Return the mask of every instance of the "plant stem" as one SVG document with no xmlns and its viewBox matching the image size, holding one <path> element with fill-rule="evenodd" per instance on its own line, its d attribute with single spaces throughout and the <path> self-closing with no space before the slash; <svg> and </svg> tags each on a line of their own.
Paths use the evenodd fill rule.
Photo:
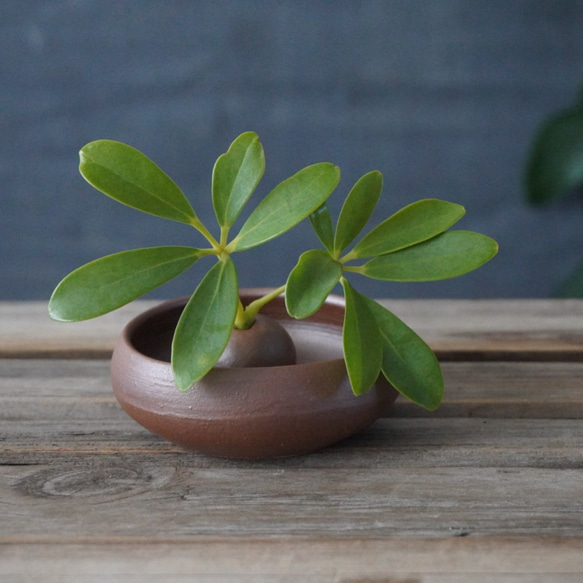
<svg viewBox="0 0 583 583">
<path fill-rule="evenodd" d="M 336 257 L 336 259 L 342 264 L 343 264 L 357 258 L 353 255 L 353 251 L 351 251 L 340 258 Z"/>
<path fill-rule="evenodd" d="M 238 329 L 247 329 L 251 327 L 255 321 L 257 315 L 261 308 L 280 295 L 285 291 L 285 285 L 284 285 L 261 297 L 250 303 L 247 307 L 243 307 L 243 306 L 239 299 L 239 305 L 235 321 L 234 327 Z"/>
<path fill-rule="evenodd" d="M 240 299 L 239 298 L 238 303 L 237 311 L 234 324 L 234 328 L 241 330 L 248 329 L 254 322 L 248 322 L 247 317 L 245 313 L 245 309 Z"/>
<path fill-rule="evenodd" d="M 223 249 L 226 248 L 228 240 L 229 227 L 221 227 L 220 244 Z"/>
<path fill-rule="evenodd" d="M 221 251 L 222 249 L 221 245 L 201 222 L 198 218 L 193 218 L 190 224 L 193 227 L 203 235 L 211 245 L 215 251 Z"/>
<path fill-rule="evenodd" d="M 364 266 L 348 266 L 344 265 L 343 267 L 343 271 L 349 272 L 362 274 L 363 272 L 362 267 Z"/>
</svg>

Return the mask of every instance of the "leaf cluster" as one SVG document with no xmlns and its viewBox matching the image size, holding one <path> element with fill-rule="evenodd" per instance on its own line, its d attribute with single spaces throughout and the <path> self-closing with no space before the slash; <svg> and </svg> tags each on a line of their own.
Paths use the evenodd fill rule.
<svg viewBox="0 0 583 583">
<path fill-rule="evenodd" d="M 212 176 L 212 203 L 218 226 L 217 237 L 203 224 L 183 192 L 158 166 L 138 150 L 117 141 L 100 140 L 87 144 L 80 152 L 80 173 L 91 185 L 116 201 L 152 215 L 190 225 L 205 238 L 206 247 L 175 246 L 152 247 L 121 252 L 92 261 L 69 274 L 56 287 L 49 304 L 50 317 L 62 321 L 78 321 L 99 316 L 124 305 L 189 269 L 203 257 L 216 258 L 184 308 L 172 342 L 172 366 L 178 390 L 185 391 L 207 374 L 224 351 L 233 328 L 249 328 L 262 306 L 285 291 L 286 308 L 293 318 L 305 318 L 317 312 L 337 284 L 341 284 L 346 301 L 343 335 L 344 355 L 353 392 L 358 395 L 367 391 L 381 373 L 406 397 L 431 410 L 438 407 L 444 384 L 438 361 L 427 344 L 391 312 L 357 291 L 347 278 L 354 274 L 387 281 L 426 281 L 455 277 L 479 267 L 498 252 L 495 241 L 478 233 L 449 230 L 466 212 L 460 205 L 434 199 L 418 201 L 398 211 L 365 234 L 350 248 L 372 216 L 382 190 L 382 175 L 375 170 L 361 177 L 350 191 L 334 226 L 326 201 L 341 180 L 338 167 L 327 162 L 309 166 L 283 181 L 264 197 L 236 229 L 240 215 L 259 184 L 265 169 L 264 150 L 255 132 L 242 133 L 216 161 Z M 234 254 L 254 248 L 290 230 L 308 217 L 323 247 L 303 253 L 284 284 L 247 306 L 241 305 Z"/>
<path fill-rule="evenodd" d="M 464 216 L 466 210 L 460 205 L 436 199 L 420 200 L 405 207 L 382 222 L 364 235 L 351 249 L 346 251 L 363 229 L 374 211 L 382 190 L 382 175 L 376 170 L 361 177 L 350 191 L 343 205 L 335 228 L 326 202 L 311 217 L 312 225 L 325 249 L 304 252 L 287 279 L 285 300 L 288 313 L 297 318 L 306 318 L 318 310 L 336 284 L 341 283 L 346 303 L 343 337 L 344 356 L 353 391 L 356 395 L 365 393 L 382 373 L 393 386 L 412 401 L 432 411 L 439 405 L 443 391 L 443 381 L 439 364 L 433 352 L 419 336 L 391 312 L 356 290 L 346 277 L 353 273 L 379 280 L 409 282 L 432 281 L 455 277 L 473 270 L 490 260 L 497 252 L 497 244 L 490 238 L 475 232 L 449 229 Z"/>
</svg>

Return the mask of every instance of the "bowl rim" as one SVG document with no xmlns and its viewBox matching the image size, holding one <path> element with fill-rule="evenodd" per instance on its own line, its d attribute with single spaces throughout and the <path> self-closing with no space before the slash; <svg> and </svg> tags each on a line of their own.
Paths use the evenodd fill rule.
<svg viewBox="0 0 583 583">
<path fill-rule="evenodd" d="M 169 311 L 186 305 L 191 296 L 185 295 L 176 298 L 165 300 L 145 310 L 128 321 L 124 327 L 118 340 L 118 344 L 124 344 L 124 349 L 141 359 L 145 359 L 160 366 L 172 366 L 169 361 L 156 358 L 143 352 L 136 347 L 133 340 L 135 333 L 142 326 L 147 325 L 148 321 L 157 316 Z M 336 358 L 327 358 L 319 361 L 301 362 L 289 365 L 277 365 L 270 367 L 228 367 L 234 370 L 242 370 L 249 369 L 253 370 L 269 368 L 275 369 L 302 366 L 310 366 L 326 361 L 331 362 L 344 361 L 344 356 Z M 242 288 L 238 292 L 244 303 L 249 303 L 276 288 L 262 287 Z M 307 318 L 300 320 L 296 320 L 288 315 L 284 304 L 285 318 L 276 318 L 280 321 L 316 322 L 325 323 L 340 329 L 341 336 L 342 324 L 338 322 L 327 321 L 323 322 L 318 316 L 319 311 Z M 328 307 L 345 311 L 345 298 L 336 294 L 329 294 L 322 307 Z M 265 315 L 269 315 L 269 307 L 283 303 L 285 295 L 282 293 L 265 306 L 265 311 L 259 311 Z"/>
</svg>

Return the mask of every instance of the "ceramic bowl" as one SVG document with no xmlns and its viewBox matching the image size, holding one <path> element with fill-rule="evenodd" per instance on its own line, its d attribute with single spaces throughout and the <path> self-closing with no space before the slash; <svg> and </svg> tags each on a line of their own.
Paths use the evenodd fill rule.
<svg viewBox="0 0 583 583">
<path fill-rule="evenodd" d="M 133 419 L 152 432 L 187 449 L 215 456 L 240 459 L 257 459 L 289 456 L 307 453 L 325 447 L 357 433 L 383 415 L 397 397 L 397 391 L 381 376 L 367 394 L 357 397 L 352 393 L 342 355 L 343 298 L 331 295 L 318 313 L 305 320 L 294 320 L 287 315 L 283 298 L 279 297 L 263 308 L 262 313 L 278 320 L 290 334 L 296 346 L 297 364 L 284 366 L 233 368 L 215 368 L 187 392 L 179 392 L 174 383 L 170 362 L 170 347 L 175 326 L 188 298 L 166 302 L 143 313 L 126 326 L 114 350 L 111 367 L 112 383 L 115 395 L 121 406 Z M 269 291 L 264 289 L 245 289 L 240 291 L 243 303 L 248 303 Z"/>
</svg>

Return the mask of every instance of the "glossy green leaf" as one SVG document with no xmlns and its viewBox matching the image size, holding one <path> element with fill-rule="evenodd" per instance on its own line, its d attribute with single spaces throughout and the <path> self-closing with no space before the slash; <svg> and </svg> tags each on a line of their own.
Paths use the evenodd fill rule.
<svg viewBox="0 0 583 583">
<path fill-rule="evenodd" d="M 197 218 L 189 202 L 177 185 L 153 162 L 139 151 L 125 144 L 109 140 L 100 140 L 89 143 L 80 150 L 80 172 L 89 183 L 108 196 L 121 203 L 141 211 L 160 217 L 188 224 Z"/>
<path fill-rule="evenodd" d="M 382 190 L 383 180 L 382 174 L 377 171 L 372 171 L 364 175 L 358 180 L 349 193 L 344 203 L 339 216 L 334 241 L 334 250 L 338 253 L 342 251 L 354 240 L 364 227 L 369 219 L 379 199 Z"/>
<path fill-rule="evenodd" d="M 382 357 L 382 343 L 380 333 L 374 317 L 368 306 L 367 298 L 356 291 L 346 279 L 342 278 L 346 303 L 343 327 L 343 343 L 344 357 L 352 389 L 355 395 L 364 394 L 376 381 L 381 371 Z"/>
<path fill-rule="evenodd" d="M 382 372 L 390 383 L 402 394 L 415 403 L 429 410 L 435 410 L 439 405 L 443 396 L 444 382 L 439 362 L 431 349 L 414 331 L 388 310 L 371 299 L 367 299 L 369 308 L 375 318 L 382 340 L 383 351 L 382 364 Z"/>
<path fill-rule="evenodd" d="M 256 208 L 247 219 L 236 238 L 231 242 L 230 251 L 241 251 L 254 247 L 272 239 L 287 231 L 306 218 L 322 205 L 338 184 L 340 177 L 340 170 L 331 163 L 321 163 L 306 167 L 274 188 Z"/>
<path fill-rule="evenodd" d="M 498 248 L 497 243 L 490 238 L 478 233 L 467 231 L 449 231 L 420 244 L 389 254 L 378 257 L 369 261 L 359 271 L 370 278 L 391 281 L 404 281 L 415 282 L 441 280 L 456 277 L 469 272 L 479 267 L 496 255 Z"/>
<path fill-rule="evenodd" d="M 217 160 L 213 170 L 212 183 L 212 201 L 217 219 L 221 227 L 230 227 L 238 217 L 242 209 L 257 186 L 263 175 L 265 167 L 264 151 L 257 134 L 247 131 L 234 140 L 227 152 L 221 155 Z"/>
<path fill-rule="evenodd" d="M 191 266 L 202 256 L 202 252 L 196 248 L 171 246 L 137 249 L 114 254 L 93 261 L 77 269 L 64 278 L 55 289 L 49 303 L 49 314 L 53 319 L 61 321 L 80 321 L 96 317 L 121 307 L 183 272 Z"/>
<path fill-rule="evenodd" d="M 542 126 L 536 136 L 527 162 L 526 175 L 526 184 L 528 200 L 534 204 L 544 204 L 568 194 L 578 187 L 583 186 L 583 107 L 578 107 L 561 113 L 554 117 Z"/>
<path fill-rule="evenodd" d="M 425 199 L 408 205 L 381 223 L 361 239 L 350 253 L 351 257 L 358 258 L 371 257 L 393 252 L 414 245 L 432 238 L 446 230 L 458 221 L 465 213 L 465 209 L 461 205 L 436 199 Z"/>
<path fill-rule="evenodd" d="M 291 272 L 286 283 L 285 299 L 287 311 L 294 318 L 303 319 L 315 313 L 321 307 L 331 291 L 339 281 L 342 274 L 342 266 L 332 258 L 328 252 L 323 250 L 312 250 L 304 253 L 300 256 L 298 263 Z"/>
<path fill-rule="evenodd" d="M 330 211 L 327 203 L 323 203 L 317 210 L 310 214 L 310 221 L 313 229 L 321 242 L 327 250 L 331 253 L 333 252 L 334 238 L 334 230 Z"/>
<path fill-rule="evenodd" d="M 215 364 L 223 352 L 229 340 L 235 319 L 238 302 L 238 286 L 236 269 L 232 260 L 228 257 L 215 264 L 199 284 L 183 311 L 175 331 L 172 347 L 172 367 L 176 384 L 179 390 L 185 391 L 207 374 Z"/>
</svg>

